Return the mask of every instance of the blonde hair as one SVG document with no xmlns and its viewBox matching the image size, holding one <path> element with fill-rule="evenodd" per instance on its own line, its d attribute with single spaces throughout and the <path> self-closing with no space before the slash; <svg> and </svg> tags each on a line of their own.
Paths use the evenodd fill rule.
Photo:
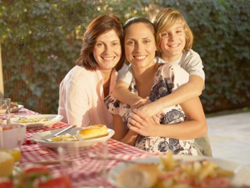
<svg viewBox="0 0 250 188">
<path fill-rule="evenodd" d="M 184 49 L 184 50 L 188 50 L 192 48 L 193 42 L 193 34 L 185 19 L 181 13 L 179 11 L 171 9 L 172 8 L 165 8 L 158 13 L 152 21 L 155 27 L 156 31 L 156 42 L 159 53 L 160 51 L 160 56 L 162 51 L 160 48 L 161 34 L 161 33 L 171 27 L 176 23 L 180 21 L 183 22 L 185 33 L 186 39 L 186 43 Z"/>
</svg>

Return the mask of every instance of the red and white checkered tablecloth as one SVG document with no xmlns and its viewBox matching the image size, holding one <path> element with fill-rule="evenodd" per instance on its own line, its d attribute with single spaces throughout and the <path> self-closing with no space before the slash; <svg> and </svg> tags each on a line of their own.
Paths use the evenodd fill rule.
<svg viewBox="0 0 250 188">
<path fill-rule="evenodd" d="M 73 181 L 72 180 L 74 187 L 80 187 L 92 185 L 96 183 L 98 178 L 95 177 L 96 173 L 100 173 L 99 165 L 98 167 L 96 159 L 85 161 L 83 157 L 73 161 L 80 167 L 76 170 L 73 169 L 68 172 Z M 21 165 L 24 166 L 30 163 L 38 161 L 54 161 L 59 159 L 59 155 L 58 155 L 57 151 L 43 147 L 38 144 L 34 144 L 28 145 L 26 144 L 22 146 L 22 154 Z M 142 150 L 136 148 L 117 141 L 112 139 L 107 141 L 108 151 L 108 157 L 113 157 L 118 159 L 131 160 L 144 157 L 150 156 L 150 154 Z M 120 162 L 113 160 L 107 160 L 106 163 L 107 172 L 108 171 L 117 164 Z M 52 165 L 48 167 L 54 172 L 58 172 L 62 171 L 61 166 L 59 165 Z M 114 187 L 107 182 L 106 187 Z M 88 178 L 86 181 L 86 177 Z"/>
<path fill-rule="evenodd" d="M 41 128 L 37 129 L 27 129 L 26 134 L 25 141 L 21 148 L 22 152 L 22 157 L 20 163 L 21 166 L 24 166 L 30 163 L 40 161 L 52 161 L 59 160 L 59 156 L 57 151 L 52 149 L 46 148 L 38 144 L 33 141 L 33 135 L 36 133 L 64 127 L 69 126 L 67 123 L 59 122 L 51 126 L 45 126 Z M 90 185 L 95 185 L 99 180 L 100 182 L 99 176 L 94 176 L 100 172 L 100 168 L 96 165 L 98 161 L 95 159 L 86 161 L 84 157 L 81 158 L 73 159 L 74 163 L 78 166 L 77 170 L 67 170 L 68 175 L 72 178 L 73 187 L 87 187 Z M 117 141 L 112 139 L 107 141 L 108 157 L 113 157 L 118 159 L 131 160 L 138 158 L 146 157 L 151 155 L 144 151 L 139 149 Z M 107 171 L 108 171 L 117 164 L 120 162 L 116 160 L 106 160 L 106 167 Z M 62 172 L 63 171 L 60 165 L 51 165 L 47 167 L 49 167 L 52 171 L 54 173 Z M 32 115 L 37 113 L 23 108 L 20 112 L 14 115 Z M 105 187 L 114 188 L 114 186 L 107 182 L 105 183 Z M 81 152 L 82 156 L 84 156 L 84 152 Z"/>
<path fill-rule="evenodd" d="M 24 140 L 24 144 L 35 144 L 35 142 L 33 140 L 33 135 L 36 133 L 47 131 L 51 130 L 58 129 L 69 126 L 69 125 L 63 122 L 59 122 L 52 125 L 45 126 L 38 128 L 28 128 L 26 131 L 25 139 Z M 11 113 L 10 117 L 17 117 L 22 116 L 35 115 L 39 114 L 39 113 L 29 110 L 25 108 L 21 108 L 17 113 Z M 4 120 L 6 115 L 5 115 L 4 115 L 1 116 Z"/>
</svg>

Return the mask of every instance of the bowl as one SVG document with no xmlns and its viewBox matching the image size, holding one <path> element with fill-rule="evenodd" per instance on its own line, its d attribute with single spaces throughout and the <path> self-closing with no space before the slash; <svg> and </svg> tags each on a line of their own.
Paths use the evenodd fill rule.
<svg viewBox="0 0 250 188">
<path fill-rule="evenodd" d="M 0 148 L 16 148 L 21 146 L 21 145 L 24 141 L 25 136 L 26 132 L 26 126 L 21 124 L 11 124 L 7 126 L 5 125 L 0 125 L 2 131 L 0 131 Z"/>
</svg>

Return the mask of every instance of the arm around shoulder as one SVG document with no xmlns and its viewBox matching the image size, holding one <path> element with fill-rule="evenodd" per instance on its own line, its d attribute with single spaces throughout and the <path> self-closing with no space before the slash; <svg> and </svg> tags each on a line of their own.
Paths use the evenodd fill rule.
<svg viewBox="0 0 250 188">
<path fill-rule="evenodd" d="M 139 97 L 139 96 L 132 93 L 128 90 L 129 86 L 129 84 L 125 82 L 121 81 L 118 81 L 112 93 L 113 97 L 117 99 L 123 103 L 128 104 L 131 106 L 136 104 L 139 100 L 140 102 L 141 97 Z"/>
</svg>

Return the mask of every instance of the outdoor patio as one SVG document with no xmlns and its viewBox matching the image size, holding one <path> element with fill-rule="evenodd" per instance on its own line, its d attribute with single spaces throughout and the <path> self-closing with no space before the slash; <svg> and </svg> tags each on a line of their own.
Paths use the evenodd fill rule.
<svg viewBox="0 0 250 188">
<path fill-rule="evenodd" d="M 208 133 L 213 153 L 213 157 L 225 159 L 232 161 L 237 162 L 242 165 L 250 165 L 250 112 L 243 113 L 229 115 L 217 116 L 218 117 L 207 118 L 208 126 Z"/>
</svg>

